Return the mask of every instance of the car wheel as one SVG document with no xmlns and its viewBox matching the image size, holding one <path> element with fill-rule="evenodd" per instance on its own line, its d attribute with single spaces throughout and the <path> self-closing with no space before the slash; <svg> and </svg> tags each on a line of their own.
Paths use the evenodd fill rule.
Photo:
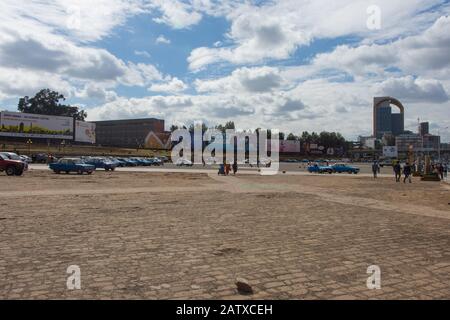
<svg viewBox="0 0 450 320">
<path fill-rule="evenodd" d="M 114 171 L 115 171 L 115 168 L 112 168 L 109 170 Z"/>
<path fill-rule="evenodd" d="M 83 173 L 83 171 L 82 170 L 78 170 L 77 174 L 78 172 L 78 175 L 82 175 Z"/>
<path fill-rule="evenodd" d="M 331 170 L 327 173 L 332 174 L 333 172 Z"/>
<path fill-rule="evenodd" d="M 15 167 L 11 166 L 9 167 L 7 167 L 6 172 L 6 173 L 8 176 L 12 176 L 15 175 L 16 170 Z"/>
<path fill-rule="evenodd" d="M 70 174 L 70 171 L 65 171 L 66 174 Z"/>
<path fill-rule="evenodd" d="M 94 172 L 92 171 L 89 171 L 87 172 L 89 176 L 90 175 Z"/>
<path fill-rule="evenodd" d="M 16 170 L 14 174 L 16 175 L 14 176 L 21 176 L 22 175 L 24 171 L 22 170 Z"/>
<path fill-rule="evenodd" d="M 55 175 L 56 174 L 60 174 L 60 171 L 58 170 L 54 170 Z"/>
</svg>

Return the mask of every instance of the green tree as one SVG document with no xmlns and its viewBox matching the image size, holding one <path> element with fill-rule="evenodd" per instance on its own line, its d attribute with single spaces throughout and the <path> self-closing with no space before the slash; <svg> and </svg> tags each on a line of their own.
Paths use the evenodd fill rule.
<svg viewBox="0 0 450 320">
<path fill-rule="evenodd" d="M 19 111 L 25 113 L 50 115 L 59 116 L 73 117 L 77 120 L 84 121 L 87 116 L 87 113 L 77 107 L 68 105 L 61 104 L 60 101 L 65 101 L 65 97 L 57 92 L 49 89 L 44 89 L 39 91 L 35 96 L 31 98 L 27 96 L 19 99 L 18 108 Z"/>
</svg>

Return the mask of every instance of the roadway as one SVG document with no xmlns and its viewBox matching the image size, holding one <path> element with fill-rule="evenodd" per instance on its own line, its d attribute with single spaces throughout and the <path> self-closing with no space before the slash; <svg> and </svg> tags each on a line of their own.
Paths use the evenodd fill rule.
<svg viewBox="0 0 450 320">
<path fill-rule="evenodd" d="M 164 166 L 158 167 L 131 167 L 117 168 L 116 171 L 121 172 L 144 172 L 167 173 L 189 173 L 212 174 L 217 173 L 218 169 L 218 165 L 209 166 L 195 165 L 192 167 L 178 167 L 172 164 L 165 164 Z M 313 175 L 306 171 L 306 166 L 298 163 L 281 163 L 279 173 L 277 174 L 286 175 Z M 327 174 L 314 174 L 317 176 L 337 176 L 360 177 L 372 177 L 371 168 L 371 164 L 363 163 L 352 164 L 362 169 L 358 175 L 342 174 L 335 174 L 331 175 Z M 256 175 L 260 174 L 257 167 L 241 166 L 238 171 L 238 174 L 243 175 Z M 29 168 L 32 170 L 49 170 L 48 166 L 43 164 L 30 164 Z M 392 177 L 392 168 L 386 167 L 381 169 L 380 177 Z"/>
</svg>

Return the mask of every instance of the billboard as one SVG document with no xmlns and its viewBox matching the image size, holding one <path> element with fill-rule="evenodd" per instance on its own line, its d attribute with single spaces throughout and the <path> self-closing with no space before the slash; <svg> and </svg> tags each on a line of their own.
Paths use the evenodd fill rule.
<svg viewBox="0 0 450 320">
<path fill-rule="evenodd" d="M 96 127 L 95 123 L 79 121 L 75 121 L 75 141 L 95 144 L 96 142 L 96 135 L 95 131 Z"/>
<path fill-rule="evenodd" d="M 73 124 L 73 118 L 69 117 L 52 116 L 36 114 L 31 114 L 15 112 L 5 112 L 0 113 L 0 136 L 20 137 L 31 138 L 51 138 L 72 140 L 74 131 Z"/>
<path fill-rule="evenodd" d="M 300 141 L 288 140 L 281 140 L 280 143 L 280 148 L 279 152 L 282 153 L 300 153 Z"/>
<path fill-rule="evenodd" d="M 398 148 L 395 146 L 384 146 L 383 149 L 383 156 L 387 158 L 397 158 L 398 156 Z"/>
</svg>

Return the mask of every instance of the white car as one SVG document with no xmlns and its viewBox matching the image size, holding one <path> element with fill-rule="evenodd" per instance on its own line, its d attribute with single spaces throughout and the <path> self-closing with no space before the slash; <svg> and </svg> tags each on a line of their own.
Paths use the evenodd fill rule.
<svg viewBox="0 0 450 320">
<path fill-rule="evenodd" d="M 29 157 L 25 155 L 21 155 L 19 156 L 22 160 L 23 161 L 29 164 L 30 163 L 32 162 L 32 159 Z"/>
<path fill-rule="evenodd" d="M 175 166 L 193 166 L 193 164 L 190 160 L 182 158 L 181 158 L 177 160 L 175 164 L 177 165 Z"/>
</svg>

